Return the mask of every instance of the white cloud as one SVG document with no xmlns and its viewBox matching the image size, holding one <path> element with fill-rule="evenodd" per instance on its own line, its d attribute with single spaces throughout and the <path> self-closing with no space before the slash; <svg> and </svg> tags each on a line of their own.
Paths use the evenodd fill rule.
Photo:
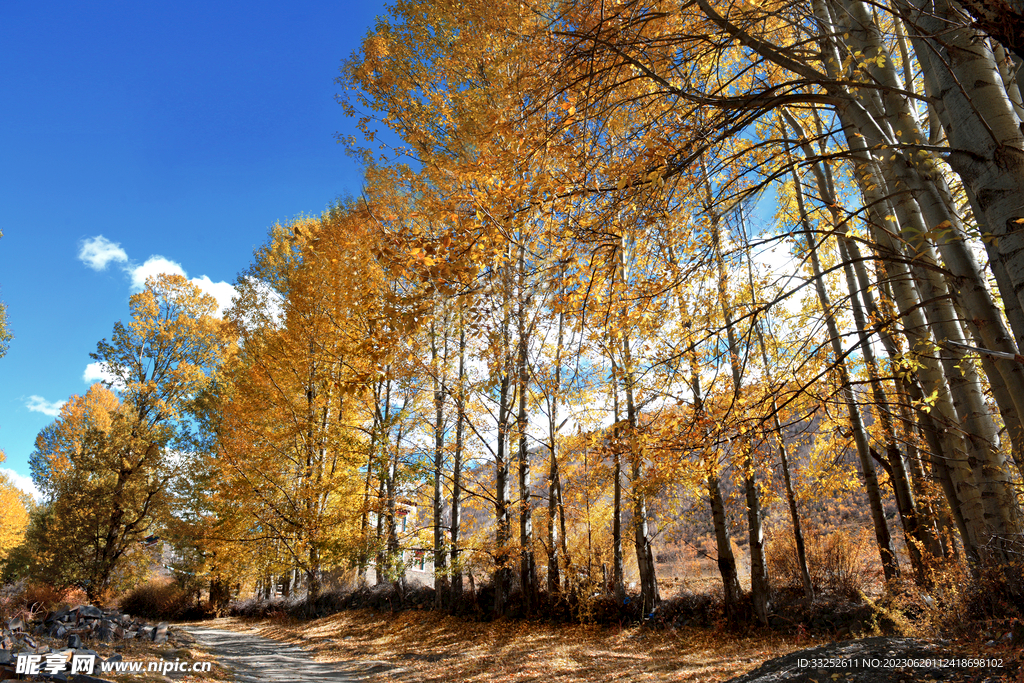
<svg viewBox="0 0 1024 683">
<path fill-rule="evenodd" d="M 42 495 L 35 485 L 31 478 L 20 474 L 9 468 L 0 468 L 0 475 L 5 476 L 13 485 L 31 496 L 38 502 L 42 500 Z"/>
<path fill-rule="evenodd" d="M 98 382 L 103 382 L 109 387 L 117 391 L 123 391 L 125 387 L 124 383 L 118 378 L 109 372 L 102 362 L 92 362 L 87 365 L 83 373 L 83 381 L 87 384 L 91 385 Z"/>
<path fill-rule="evenodd" d="M 190 281 L 204 292 L 215 298 L 218 304 L 217 316 L 222 318 L 226 309 L 231 306 L 232 299 L 236 294 L 235 288 L 230 284 L 224 281 L 214 282 L 207 276 L 205 275 L 199 278 L 192 278 Z"/>
<path fill-rule="evenodd" d="M 186 272 L 180 264 L 158 255 L 149 257 L 142 265 L 132 267 L 128 269 L 131 280 L 131 290 L 137 292 L 144 290 L 146 279 L 162 274 L 175 274 L 186 278 Z"/>
<path fill-rule="evenodd" d="M 128 258 L 127 253 L 121 248 L 119 243 L 108 241 L 102 234 L 82 241 L 78 257 L 89 267 L 98 271 L 104 270 L 110 262 L 114 261 L 127 264 Z"/>
<path fill-rule="evenodd" d="M 79 256 L 84 263 L 95 270 L 103 270 L 111 262 L 118 262 L 130 280 L 131 292 L 140 292 L 145 288 L 146 279 L 163 274 L 179 275 L 187 278 L 187 273 L 181 264 L 159 255 L 152 255 L 141 265 L 132 262 L 119 243 L 114 243 L 100 235 L 83 241 Z M 203 291 L 216 299 L 218 304 L 217 316 L 223 316 L 224 311 L 231 305 L 231 301 L 236 293 L 232 285 L 223 281 L 215 282 L 205 275 L 199 278 L 192 278 L 191 282 Z M 90 368 L 98 364 L 90 364 L 86 371 L 86 381 L 106 379 L 95 370 L 90 376 Z"/>
<path fill-rule="evenodd" d="M 146 279 L 162 274 L 175 274 L 187 278 L 187 273 L 180 264 L 160 256 L 152 256 L 141 265 L 129 269 L 132 291 L 139 291 L 144 290 Z M 222 316 L 225 310 L 231 305 L 231 301 L 236 293 L 232 285 L 224 281 L 214 282 L 207 275 L 197 278 L 192 278 L 190 282 L 206 293 L 212 296 L 218 303 L 217 317 Z"/>
<path fill-rule="evenodd" d="M 61 401 L 49 402 L 42 397 L 37 395 L 32 395 L 27 400 L 25 404 L 28 410 L 41 413 L 51 417 L 58 417 L 61 408 L 66 401 Z"/>
<path fill-rule="evenodd" d="M 102 362 L 92 362 L 87 365 L 83 374 L 83 381 L 89 384 L 97 382 L 112 382 L 116 381 L 114 376 L 107 371 Z"/>
</svg>

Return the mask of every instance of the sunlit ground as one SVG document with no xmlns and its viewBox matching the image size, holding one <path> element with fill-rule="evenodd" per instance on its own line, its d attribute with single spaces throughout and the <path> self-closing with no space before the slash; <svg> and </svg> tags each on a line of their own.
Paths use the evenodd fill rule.
<svg viewBox="0 0 1024 683">
<path fill-rule="evenodd" d="M 695 629 L 655 632 L 635 627 L 615 628 L 502 620 L 483 624 L 423 611 L 380 613 L 369 610 L 353 610 L 306 623 L 290 620 L 250 622 L 265 636 L 300 644 L 314 651 L 319 661 L 378 660 L 396 667 L 375 680 L 457 681 L 595 681 L 622 680 L 653 681 L 721 681 L 746 672 L 766 660 L 815 643 L 780 636 L 738 637 L 734 634 Z M 221 627 L 238 628 L 243 622 L 223 620 Z"/>
</svg>

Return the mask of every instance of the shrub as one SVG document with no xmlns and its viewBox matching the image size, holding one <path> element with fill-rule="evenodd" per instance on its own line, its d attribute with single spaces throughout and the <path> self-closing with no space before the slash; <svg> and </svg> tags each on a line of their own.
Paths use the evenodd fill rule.
<svg viewBox="0 0 1024 683">
<path fill-rule="evenodd" d="M 0 617 L 7 619 L 15 617 L 27 618 L 39 615 L 45 615 L 58 609 L 62 606 L 74 606 L 86 603 L 85 593 L 77 587 L 59 588 L 45 583 L 31 582 L 24 579 L 4 587 L 0 594 Z"/>
<path fill-rule="evenodd" d="M 131 615 L 163 620 L 197 618 L 207 615 L 198 603 L 193 592 L 173 581 L 152 580 L 144 584 L 138 586 L 122 596 L 119 602 L 120 610 Z"/>
<path fill-rule="evenodd" d="M 723 608 L 721 591 L 697 592 L 685 591 L 672 598 L 664 601 L 659 605 L 654 618 L 655 626 L 676 628 L 691 627 L 706 627 L 717 626 L 722 619 Z"/>
<path fill-rule="evenodd" d="M 33 582 L 28 584 L 23 594 L 22 599 L 27 606 L 35 606 L 47 613 L 55 611 L 63 606 L 74 606 L 88 603 L 85 592 L 80 587 L 72 587 L 60 588 L 44 583 Z"/>
<path fill-rule="evenodd" d="M 868 529 L 840 528 L 828 531 L 810 530 L 804 532 L 808 569 L 816 593 L 827 593 L 851 600 L 857 600 L 877 583 L 879 573 L 877 553 L 872 554 L 875 545 Z M 766 559 L 773 589 L 777 592 L 801 594 L 803 585 L 793 535 L 787 527 L 776 530 L 766 545 Z"/>
<path fill-rule="evenodd" d="M 1010 561 L 1000 566 L 975 567 L 973 571 L 960 560 L 935 560 L 930 568 L 928 587 L 919 590 L 919 600 L 924 606 L 921 610 L 924 614 L 931 632 L 955 637 L 970 636 L 989 629 L 1013 630 L 1018 623 L 1024 623 L 1024 588 L 1021 581 L 1024 576 L 1024 561 Z"/>
<path fill-rule="evenodd" d="M 277 597 L 265 600 L 259 597 L 255 597 L 248 599 L 231 604 L 229 615 L 237 617 L 256 619 L 275 619 L 287 617 L 290 609 L 295 607 L 300 601 L 296 598 L 285 599 Z"/>
</svg>

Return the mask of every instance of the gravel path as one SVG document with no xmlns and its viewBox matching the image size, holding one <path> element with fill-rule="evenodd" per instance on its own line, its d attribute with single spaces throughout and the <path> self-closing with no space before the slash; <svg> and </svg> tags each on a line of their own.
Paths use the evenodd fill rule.
<svg viewBox="0 0 1024 683">
<path fill-rule="evenodd" d="M 283 682 L 296 683 L 345 682 L 359 681 L 393 667 L 385 662 L 369 661 L 321 663 L 313 660 L 310 652 L 300 647 L 276 641 L 256 634 L 220 629 L 189 626 L 178 627 L 190 634 L 211 653 L 216 663 L 233 669 L 237 681 L 244 683 Z"/>
</svg>

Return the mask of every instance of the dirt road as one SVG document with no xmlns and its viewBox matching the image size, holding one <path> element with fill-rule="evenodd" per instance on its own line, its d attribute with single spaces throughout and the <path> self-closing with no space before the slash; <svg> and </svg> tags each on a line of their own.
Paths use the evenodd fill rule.
<svg viewBox="0 0 1024 683">
<path fill-rule="evenodd" d="M 287 682 L 292 683 L 349 682 L 361 681 L 372 675 L 393 668 L 388 663 L 371 660 L 323 663 L 314 661 L 312 653 L 300 647 L 276 641 L 245 630 L 239 631 L 188 625 L 179 627 L 193 636 L 205 649 L 211 653 L 218 664 L 233 669 L 239 683 Z"/>
</svg>

